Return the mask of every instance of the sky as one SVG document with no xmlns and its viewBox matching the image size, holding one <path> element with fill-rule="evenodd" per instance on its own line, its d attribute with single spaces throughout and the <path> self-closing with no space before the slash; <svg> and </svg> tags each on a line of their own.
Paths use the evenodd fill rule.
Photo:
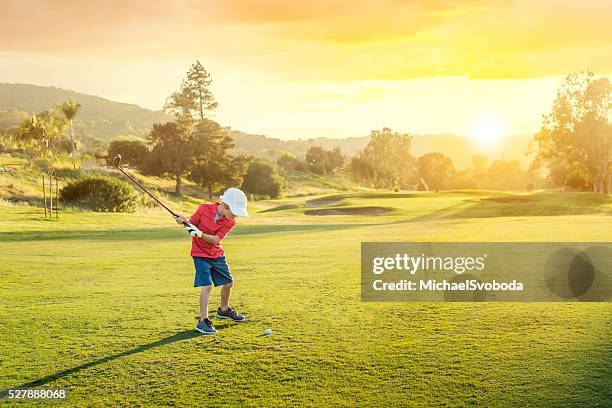
<svg viewBox="0 0 612 408">
<path fill-rule="evenodd" d="M 0 82 L 52 85 L 160 110 L 167 96 L 177 89 L 191 63 L 199 59 L 213 79 L 212 90 L 220 106 L 210 117 L 225 126 L 284 139 L 363 136 L 383 127 L 413 134 L 449 132 L 482 140 L 537 131 L 543 113 L 548 112 L 564 75 L 587 68 L 602 76 L 612 72 L 612 3 L 598 0 L 483 1 L 479 0 L 329 0 L 290 1 L 284 0 L 151 1 L 139 0 L 78 1 L 62 0 L 0 0 Z"/>
</svg>

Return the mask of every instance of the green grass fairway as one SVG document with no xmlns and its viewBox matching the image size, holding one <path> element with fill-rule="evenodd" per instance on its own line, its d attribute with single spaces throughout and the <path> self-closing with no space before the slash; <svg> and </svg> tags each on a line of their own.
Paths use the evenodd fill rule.
<svg viewBox="0 0 612 408">
<path fill-rule="evenodd" d="M 66 211 L 59 221 L 44 221 L 41 209 L 9 205 L 0 207 L 0 389 L 23 386 L 68 387 L 70 404 L 76 406 L 373 406 L 388 407 L 411 406 L 612 406 L 612 304 L 606 303 L 366 303 L 360 302 L 360 241 L 609 241 L 612 237 L 612 197 L 603 195 L 539 193 L 516 195 L 501 192 L 459 191 L 442 193 L 350 193 L 318 199 L 304 197 L 255 203 L 248 208 L 253 217 L 242 221 L 223 244 L 236 282 L 232 304 L 250 320 L 242 324 L 215 320 L 219 333 L 205 338 L 193 331 L 198 308 L 198 291 L 193 288 L 193 264 L 189 255 L 190 239 L 168 216 L 156 211 L 141 215 Z M 304 216 L 306 210 L 381 207 L 389 211 L 380 215 Z M 214 290 L 211 308 L 217 308 L 219 291 Z M 261 335 L 266 327 L 274 330 L 271 336 Z"/>
</svg>

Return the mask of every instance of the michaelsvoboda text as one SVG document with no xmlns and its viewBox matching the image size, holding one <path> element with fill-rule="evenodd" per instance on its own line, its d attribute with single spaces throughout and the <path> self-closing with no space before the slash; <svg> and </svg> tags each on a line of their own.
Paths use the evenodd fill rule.
<svg viewBox="0 0 612 408">
<path fill-rule="evenodd" d="M 453 272 L 458 275 L 468 272 L 480 272 L 485 271 L 487 254 L 480 256 L 449 256 L 443 257 L 439 256 L 398 254 L 388 257 L 376 257 L 372 259 L 372 273 L 380 275 L 388 271 L 403 271 L 413 275 L 421 271 L 430 272 Z M 377 279 L 372 282 L 372 288 L 377 291 L 482 291 L 523 291 L 523 283 L 515 280 L 504 282 L 493 280 L 489 282 L 482 282 L 477 279 L 466 279 L 462 281 L 447 280 L 425 279 L 414 281 L 403 279 L 392 282 L 386 282 L 381 279 Z"/>
<path fill-rule="evenodd" d="M 386 290 L 393 291 L 414 291 L 418 290 L 425 291 L 506 291 L 523 291 L 523 284 L 514 280 L 510 282 L 498 282 L 494 280 L 490 282 L 481 282 L 475 279 L 472 279 L 460 282 L 454 282 L 446 280 L 436 280 L 430 279 L 428 280 L 420 280 L 417 282 L 406 280 L 401 280 L 397 282 L 385 282 L 381 280 L 373 280 L 373 286 L 374 290 L 382 291 Z"/>
</svg>

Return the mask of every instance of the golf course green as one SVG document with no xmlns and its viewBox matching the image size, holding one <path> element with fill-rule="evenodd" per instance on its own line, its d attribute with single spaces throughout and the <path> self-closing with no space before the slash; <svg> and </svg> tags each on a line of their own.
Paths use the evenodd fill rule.
<svg viewBox="0 0 612 408">
<path fill-rule="evenodd" d="M 219 334 L 205 337 L 193 330 L 198 312 L 198 290 L 193 288 L 193 263 L 189 256 L 190 238 L 168 215 L 154 209 L 142 214 L 100 213 L 70 209 L 61 212 L 59 220 L 44 220 L 41 208 L 8 204 L 0 205 L 0 321 L 0 390 L 22 387 L 66 388 L 71 406 L 341 406 L 508 406 L 610 406 L 612 399 L 612 303 L 367 303 L 360 300 L 360 242 L 371 241 L 610 241 L 612 228 L 612 196 L 587 193 L 510 193 L 491 191 L 452 191 L 438 193 L 351 193 L 253 202 L 249 204 L 250 219 L 241 219 L 223 244 L 235 281 L 231 304 L 249 320 L 243 324 L 213 319 Z M 211 310 L 217 309 L 219 290 L 213 290 Z M 182 213 L 191 213 L 196 207 L 185 203 Z"/>
</svg>

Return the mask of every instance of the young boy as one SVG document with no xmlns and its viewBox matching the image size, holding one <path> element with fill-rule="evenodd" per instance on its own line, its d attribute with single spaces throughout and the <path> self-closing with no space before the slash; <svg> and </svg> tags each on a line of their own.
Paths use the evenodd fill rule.
<svg viewBox="0 0 612 408">
<path fill-rule="evenodd" d="M 200 295 L 200 320 L 195 329 L 199 332 L 205 334 L 215 334 L 216 330 L 208 317 L 208 304 L 212 286 L 221 286 L 221 304 L 217 311 L 217 317 L 225 319 L 230 319 L 237 322 L 244 322 L 246 318 L 230 307 L 230 298 L 233 281 L 220 241 L 231 231 L 235 224 L 235 217 L 240 216 L 248 217 L 247 209 L 247 199 L 244 193 L 236 188 L 230 188 L 220 198 L 220 202 L 212 204 L 201 204 L 188 221 L 195 226 L 202 232 L 201 236 L 192 237 L 191 255 L 194 259 L 195 271 L 194 287 L 202 287 Z M 176 219 L 177 223 L 182 224 L 186 219 L 179 215 Z"/>
</svg>

